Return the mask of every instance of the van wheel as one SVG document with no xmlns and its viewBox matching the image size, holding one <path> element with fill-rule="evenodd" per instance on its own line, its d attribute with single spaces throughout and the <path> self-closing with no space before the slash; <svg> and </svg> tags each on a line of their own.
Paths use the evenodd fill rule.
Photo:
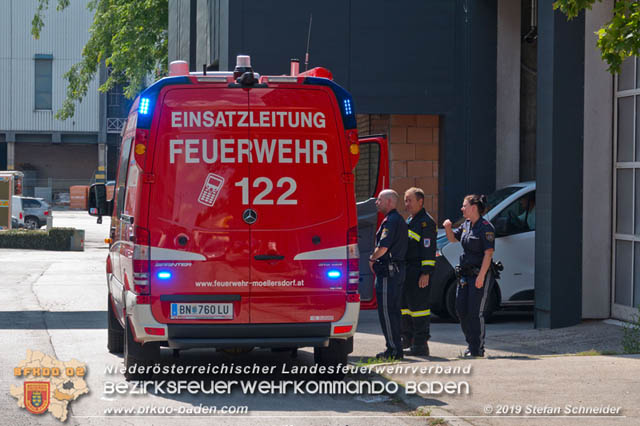
<svg viewBox="0 0 640 426">
<path fill-rule="evenodd" d="M 113 354 L 118 354 L 123 352 L 124 348 L 124 330 L 117 318 L 113 309 L 113 305 L 109 296 L 108 297 L 108 351 Z"/>
<path fill-rule="evenodd" d="M 147 367 L 152 366 L 154 360 L 159 357 L 159 345 L 154 342 L 142 345 L 134 340 L 130 327 L 129 320 L 125 319 L 124 342 L 124 361 L 125 371 L 124 375 L 126 380 L 148 380 L 152 378 L 153 374 Z"/>
<path fill-rule="evenodd" d="M 446 290 L 445 295 L 445 302 L 446 312 L 451 319 L 455 322 L 459 322 L 459 318 L 458 318 L 455 306 L 456 296 L 456 291 L 458 284 L 458 280 L 456 279 L 451 281 Z"/>
<path fill-rule="evenodd" d="M 330 343 L 328 347 L 318 347 L 314 348 L 314 360 L 316 364 L 327 366 L 334 366 L 340 364 L 347 365 L 348 354 L 350 354 L 353 350 L 353 337 L 346 339 L 330 339 Z"/>
<path fill-rule="evenodd" d="M 40 228 L 40 224 L 38 219 L 37 218 L 32 216 L 29 216 L 25 218 L 25 226 L 29 229 L 38 229 Z"/>
</svg>

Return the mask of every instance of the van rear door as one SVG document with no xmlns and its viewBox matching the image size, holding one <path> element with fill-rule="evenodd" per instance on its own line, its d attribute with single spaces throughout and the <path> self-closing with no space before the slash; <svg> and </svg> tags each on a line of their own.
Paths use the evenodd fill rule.
<svg viewBox="0 0 640 426">
<path fill-rule="evenodd" d="M 239 118 L 248 112 L 248 95 L 246 90 L 230 89 L 225 85 L 184 85 L 168 89 L 159 103 L 162 108 L 158 122 L 153 165 L 154 182 L 150 196 L 149 228 L 151 232 L 151 279 L 152 309 L 155 318 L 162 322 L 193 323 L 211 322 L 220 323 L 249 323 L 249 295 L 250 267 L 249 226 L 242 217 L 245 206 L 236 185 L 250 175 L 248 157 L 240 154 L 236 146 L 248 143 L 248 127 L 239 126 Z"/>
<path fill-rule="evenodd" d="M 355 177 L 355 191 L 357 204 L 358 224 L 358 242 L 360 254 L 360 279 L 359 292 L 361 296 L 361 309 L 373 309 L 377 307 L 376 303 L 374 285 L 374 276 L 368 266 L 368 257 L 373 252 L 375 244 L 375 233 L 382 219 L 382 215 L 378 213 L 375 204 L 376 199 L 381 190 L 389 187 L 389 163 L 387 139 L 385 135 L 376 135 L 359 138 L 359 145 L 360 153 L 359 160 L 354 171 Z"/>
<path fill-rule="evenodd" d="M 292 85 L 288 87 L 255 88 L 250 90 L 249 103 L 252 120 L 250 138 L 258 149 L 254 150 L 250 174 L 246 176 L 240 188 L 248 194 L 243 201 L 243 208 L 254 210 L 256 218 L 251 227 L 251 322 L 256 323 L 327 322 L 335 321 L 342 317 L 346 305 L 348 204 L 347 185 L 352 185 L 344 180 L 345 168 L 344 152 L 339 137 L 344 134 L 336 101 L 330 90 L 321 87 Z"/>
</svg>

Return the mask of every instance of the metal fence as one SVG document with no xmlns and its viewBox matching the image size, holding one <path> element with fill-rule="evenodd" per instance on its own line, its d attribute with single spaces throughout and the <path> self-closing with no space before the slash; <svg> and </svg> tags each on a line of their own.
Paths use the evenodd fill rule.
<svg viewBox="0 0 640 426">
<path fill-rule="evenodd" d="M 87 186 L 92 183 L 85 178 L 79 179 L 58 179 L 54 178 L 40 179 L 25 179 L 23 186 L 23 196 L 42 198 L 54 206 L 69 206 L 71 199 L 71 187 L 78 186 Z"/>
</svg>

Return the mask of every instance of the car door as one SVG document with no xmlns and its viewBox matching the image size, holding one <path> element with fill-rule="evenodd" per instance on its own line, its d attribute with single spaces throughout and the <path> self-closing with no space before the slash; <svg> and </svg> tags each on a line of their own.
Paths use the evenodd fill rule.
<svg viewBox="0 0 640 426">
<path fill-rule="evenodd" d="M 359 291 L 361 298 L 361 309 L 375 309 L 377 306 L 374 287 L 374 276 L 368 267 L 368 255 L 373 252 L 375 243 L 375 233 L 382 219 L 382 215 L 377 212 L 375 201 L 379 192 L 389 186 L 389 164 L 387 138 L 383 135 L 363 137 L 359 139 L 360 156 L 354 172 L 355 176 L 355 186 L 358 220 L 358 240 L 360 255 L 359 269 L 360 273 L 360 280 Z"/>
<path fill-rule="evenodd" d="M 533 300 L 534 288 L 535 248 L 535 189 L 522 195 L 497 214 L 491 220 L 496 230 L 495 249 L 494 260 L 502 262 L 504 269 L 501 273 L 501 277 L 499 282 L 503 304 L 519 304 L 525 301 L 529 302 Z"/>
</svg>

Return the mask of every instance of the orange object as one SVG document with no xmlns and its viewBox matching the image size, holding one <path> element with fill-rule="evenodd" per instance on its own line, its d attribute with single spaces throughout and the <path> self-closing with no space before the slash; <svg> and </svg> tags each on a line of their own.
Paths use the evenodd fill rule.
<svg viewBox="0 0 640 426">
<path fill-rule="evenodd" d="M 70 186 L 70 209 L 87 209 L 87 205 L 89 186 Z"/>
</svg>

